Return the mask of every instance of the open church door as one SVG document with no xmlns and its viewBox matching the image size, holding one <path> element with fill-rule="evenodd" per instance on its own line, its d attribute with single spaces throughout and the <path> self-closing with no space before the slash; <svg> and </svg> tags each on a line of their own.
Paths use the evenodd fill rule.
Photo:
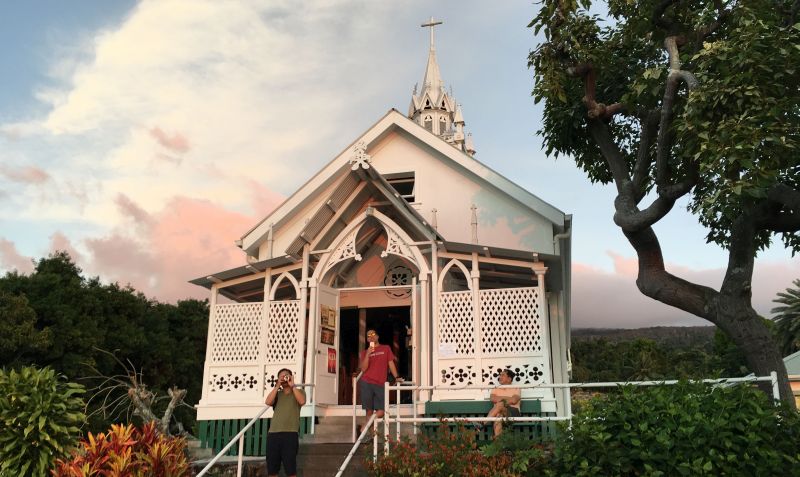
<svg viewBox="0 0 800 477">
<path fill-rule="evenodd" d="M 318 325 L 317 336 L 319 340 L 316 344 L 317 353 L 316 359 L 315 382 L 316 386 L 315 390 L 316 402 L 320 404 L 338 404 L 338 380 L 339 360 L 338 345 L 339 339 L 338 335 L 339 325 L 339 294 L 337 289 L 321 285 L 318 289 L 318 317 L 316 321 Z"/>
</svg>

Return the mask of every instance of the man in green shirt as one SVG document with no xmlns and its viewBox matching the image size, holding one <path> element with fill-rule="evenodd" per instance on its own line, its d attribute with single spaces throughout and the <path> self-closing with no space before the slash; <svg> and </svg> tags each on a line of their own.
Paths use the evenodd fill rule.
<svg viewBox="0 0 800 477">
<path fill-rule="evenodd" d="M 306 396 L 303 390 L 296 388 L 291 370 L 283 368 L 278 373 L 278 380 L 275 386 L 266 397 L 265 403 L 273 408 L 273 415 L 268 433 L 267 444 L 267 469 L 269 477 L 277 477 L 282 463 L 287 477 L 296 477 L 296 461 L 299 445 L 300 408 L 306 403 Z"/>
</svg>

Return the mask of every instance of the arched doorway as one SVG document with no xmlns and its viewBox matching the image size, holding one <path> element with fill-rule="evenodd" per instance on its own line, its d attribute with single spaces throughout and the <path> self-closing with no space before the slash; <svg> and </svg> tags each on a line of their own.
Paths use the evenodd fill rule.
<svg viewBox="0 0 800 477">
<path fill-rule="evenodd" d="M 414 290 L 420 271 L 427 274 L 427 265 L 419 252 L 404 232 L 393 222 L 378 212 L 368 209 L 361 219 L 351 224 L 341 234 L 337 246 L 321 258 L 313 276 L 319 276 L 316 307 L 318 316 L 314 330 L 318 338 L 314 367 L 317 402 L 321 404 L 352 404 L 352 374 L 358 369 L 358 354 L 364 349 L 366 330 L 373 328 L 379 332 L 381 343 L 391 346 L 396 357 L 399 372 L 407 378 L 412 378 L 415 371 L 412 333 L 417 316 L 415 302 L 419 294 Z"/>
</svg>

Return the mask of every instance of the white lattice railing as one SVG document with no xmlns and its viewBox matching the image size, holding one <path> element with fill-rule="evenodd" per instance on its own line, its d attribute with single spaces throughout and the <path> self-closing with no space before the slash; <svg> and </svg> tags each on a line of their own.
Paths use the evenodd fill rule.
<svg viewBox="0 0 800 477">
<path fill-rule="evenodd" d="M 298 372 L 302 366 L 299 348 L 299 322 L 300 304 L 299 300 L 268 301 L 268 314 L 263 302 L 227 304 L 219 304 L 214 307 L 210 335 L 210 350 L 205 368 L 205 386 L 204 401 L 208 403 L 227 403 L 262 402 L 265 389 L 273 388 L 280 368 L 288 368 Z"/>
<path fill-rule="evenodd" d="M 256 362 L 258 358 L 261 344 L 261 327 L 264 303 L 253 303 L 220 304 L 215 306 L 212 332 L 211 353 L 211 363 Z"/>
<path fill-rule="evenodd" d="M 476 348 L 474 328 L 473 300 L 471 291 L 457 291 L 455 292 L 441 292 L 439 298 L 439 317 L 438 330 L 440 347 L 455 356 L 473 356 Z"/>
<path fill-rule="evenodd" d="M 542 323 L 538 301 L 539 290 L 535 288 L 516 288 L 512 289 L 483 290 L 479 291 L 481 315 L 481 349 L 483 357 L 502 356 L 533 356 L 542 354 Z"/>
<path fill-rule="evenodd" d="M 297 354 L 299 322 L 298 317 L 300 306 L 299 300 L 287 300 L 270 302 L 270 310 L 265 351 L 265 362 L 269 364 L 292 364 L 297 358 Z"/>
<path fill-rule="evenodd" d="M 436 358 L 434 383 L 440 386 L 455 387 L 496 384 L 498 373 L 503 369 L 510 369 L 516 373 L 515 384 L 532 385 L 552 382 L 550 374 L 550 359 L 546 336 L 546 304 L 538 287 L 479 290 L 477 294 L 480 316 L 478 323 L 480 333 L 475 332 L 475 317 L 473 311 L 474 291 L 439 292 L 438 336 L 439 344 Z M 525 397 L 545 397 L 541 391 L 530 390 Z M 458 398 L 470 398 L 475 396 L 465 395 Z"/>
</svg>

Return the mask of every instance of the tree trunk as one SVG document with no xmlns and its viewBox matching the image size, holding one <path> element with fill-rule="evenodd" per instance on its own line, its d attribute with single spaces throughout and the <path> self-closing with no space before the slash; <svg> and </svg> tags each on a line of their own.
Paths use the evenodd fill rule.
<svg viewBox="0 0 800 477">
<path fill-rule="evenodd" d="M 722 288 L 723 292 L 689 282 L 666 272 L 658 239 L 651 227 L 635 232 L 624 232 L 636 251 L 639 261 L 639 272 L 636 283 L 638 288 L 644 295 L 707 320 L 719 327 L 744 352 L 749 366 L 757 376 L 769 376 L 772 371 L 777 372 L 781 400 L 795 409 L 796 405 L 788 380 L 788 375 L 777 345 L 763 320 L 752 307 L 750 285 L 752 274 L 752 258 L 744 263 L 737 256 L 738 246 L 733 247 L 727 273 Z M 772 385 L 764 384 L 759 387 L 772 397 Z"/>
<path fill-rule="evenodd" d="M 763 320 L 752 307 L 746 304 L 738 303 L 733 299 L 721 294 L 716 301 L 716 318 L 712 321 L 743 351 L 749 367 L 756 376 L 769 376 L 773 371 L 777 373 L 780 396 L 781 400 L 795 407 L 795 400 L 789 382 L 785 365 L 772 335 Z M 773 394 L 772 383 L 760 383 L 759 387 L 769 395 Z"/>
</svg>

